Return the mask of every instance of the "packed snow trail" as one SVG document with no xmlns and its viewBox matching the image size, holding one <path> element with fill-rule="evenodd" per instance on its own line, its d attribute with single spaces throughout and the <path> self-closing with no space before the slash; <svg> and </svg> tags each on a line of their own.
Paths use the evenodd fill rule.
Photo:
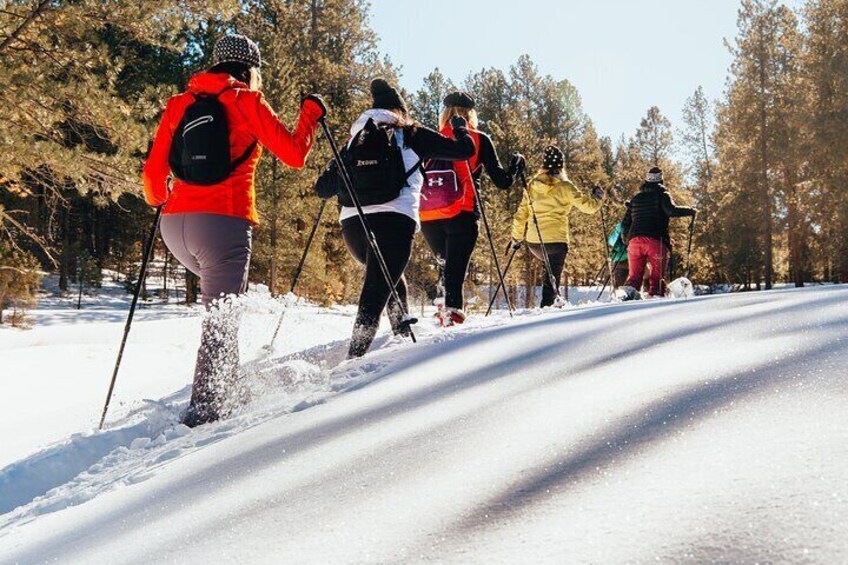
<svg viewBox="0 0 848 565">
<path fill-rule="evenodd" d="M 418 345 L 391 343 L 357 361 L 344 363 L 326 374 L 329 389 L 344 393 L 320 397 L 293 409 L 199 429 L 156 446 L 136 446 L 139 455 L 116 464 L 114 481 L 156 449 L 185 450 L 170 458 L 153 457 L 136 480 L 100 492 L 84 504 L 30 512 L 27 505 L 7 515 L 0 536 L 0 561 L 14 563 L 56 561 L 88 563 L 213 562 L 560 562 L 735 561 L 843 562 L 848 560 L 848 482 L 843 477 L 848 458 L 848 287 L 822 287 L 671 301 L 653 301 L 542 313 L 425 335 Z M 73 482 L 47 497 L 56 504 L 75 495 Z"/>
</svg>

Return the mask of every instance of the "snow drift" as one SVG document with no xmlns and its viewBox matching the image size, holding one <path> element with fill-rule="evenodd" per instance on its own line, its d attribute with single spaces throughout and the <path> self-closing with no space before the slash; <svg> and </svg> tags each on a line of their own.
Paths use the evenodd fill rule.
<svg viewBox="0 0 848 565">
<path fill-rule="evenodd" d="M 446 562 L 845 561 L 848 557 L 848 483 L 843 479 L 848 456 L 848 351 L 848 288 L 819 288 L 586 307 L 475 321 L 458 331 L 426 329 L 418 346 L 387 339 L 363 360 L 338 363 L 345 341 L 334 339 L 256 362 L 250 369 L 267 395 L 238 418 L 190 431 L 168 421 L 166 408 L 151 406 L 147 425 L 159 417 L 156 429 L 132 428 L 132 420 L 118 421 L 112 431 L 136 429 L 100 459 L 39 495 L 30 486 L 38 455 L 14 462 L 1 472 L 0 562 L 70 562 Z"/>
</svg>

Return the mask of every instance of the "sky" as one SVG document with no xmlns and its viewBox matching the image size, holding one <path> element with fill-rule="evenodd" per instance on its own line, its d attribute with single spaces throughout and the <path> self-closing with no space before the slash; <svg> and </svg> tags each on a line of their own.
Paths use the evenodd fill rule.
<svg viewBox="0 0 848 565">
<path fill-rule="evenodd" d="M 735 38 L 738 0 L 526 0 L 522 2 L 494 0 L 372 0 L 371 24 L 381 38 L 380 47 L 402 71 L 401 85 L 412 91 L 419 89 L 423 78 L 436 67 L 456 82 L 462 82 L 468 74 L 490 66 L 506 70 L 523 54 L 529 54 L 542 73 L 569 80 L 580 92 L 584 107 L 600 134 L 616 138 L 633 134 L 650 106 L 657 105 L 677 129 L 685 100 L 701 85 L 710 99 L 721 98 L 732 58 L 723 41 Z M 802 0 L 786 0 L 786 4 L 797 9 Z"/>
</svg>

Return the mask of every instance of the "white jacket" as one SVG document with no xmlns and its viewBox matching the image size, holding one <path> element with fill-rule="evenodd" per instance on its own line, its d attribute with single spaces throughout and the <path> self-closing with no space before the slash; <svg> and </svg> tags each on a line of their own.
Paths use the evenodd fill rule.
<svg viewBox="0 0 848 565">
<path fill-rule="evenodd" d="M 417 226 L 416 231 L 420 229 L 419 211 L 420 207 L 420 196 L 423 183 L 423 176 L 418 168 L 408 179 L 397 198 L 381 204 L 363 206 L 363 211 L 368 214 L 391 212 L 405 215 L 414 220 Z M 351 140 L 362 130 L 369 119 L 373 119 L 377 124 L 388 124 L 395 125 L 399 123 L 400 117 L 393 112 L 381 109 L 368 109 L 353 124 L 350 130 Z M 398 129 L 395 136 L 396 141 L 401 149 L 406 170 L 411 171 L 419 161 L 419 156 L 411 149 L 404 146 L 404 133 L 402 129 Z M 356 216 L 356 209 L 352 207 L 341 207 L 340 221 Z"/>
</svg>

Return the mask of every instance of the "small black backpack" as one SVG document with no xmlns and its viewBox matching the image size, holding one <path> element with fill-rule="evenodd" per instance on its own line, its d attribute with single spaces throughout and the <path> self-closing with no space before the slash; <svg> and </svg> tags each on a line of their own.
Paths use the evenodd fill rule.
<svg viewBox="0 0 848 565">
<path fill-rule="evenodd" d="M 419 168 L 420 163 L 415 165 L 410 171 L 406 171 L 401 148 L 397 142 L 395 127 L 375 123 L 373 119 L 369 119 L 363 128 L 342 151 L 342 158 L 350 175 L 354 190 L 362 206 L 386 203 L 397 198 L 411 176 Z M 343 206 L 351 207 L 355 205 L 343 187 L 338 193 L 339 201 Z"/>
<path fill-rule="evenodd" d="M 233 171 L 250 157 L 256 147 L 255 141 L 236 161 L 230 162 L 230 152 L 229 129 L 224 108 L 216 95 L 206 94 L 197 94 L 193 103 L 187 107 L 174 135 L 169 155 L 169 164 L 174 177 L 187 183 L 205 186 L 217 184 L 227 179 Z"/>
</svg>

